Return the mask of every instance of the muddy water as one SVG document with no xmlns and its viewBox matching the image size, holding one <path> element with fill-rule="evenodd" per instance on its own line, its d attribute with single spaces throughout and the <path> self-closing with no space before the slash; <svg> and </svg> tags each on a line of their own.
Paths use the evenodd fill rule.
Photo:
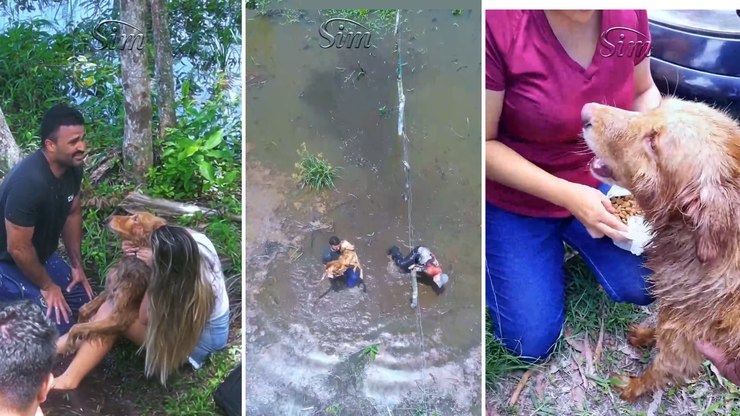
<svg viewBox="0 0 740 416">
<path fill-rule="evenodd" d="M 454 17 L 451 11 L 403 12 L 402 45 L 406 102 L 406 127 L 410 142 L 412 206 L 412 245 L 423 243 L 432 248 L 450 277 L 447 289 L 439 296 L 429 286 L 419 285 L 420 315 L 410 308 L 410 280 L 393 269 L 385 252 L 394 243 L 408 253 L 409 240 L 401 146 L 397 134 L 396 62 L 392 29 L 374 34 L 371 49 L 321 49 L 318 28 L 323 19 L 315 12 L 307 12 L 299 22 L 289 24 L 284 17 L 247 15 L 247 261 L 247 414 L 320 414 L 337 411 L 343 414 L 432 414 L 479 414 L 480 402 L 480 269 L 480 17 L 466 12 Z M 319 259 L 330 235 L 335 234 L 355 244 L 364 268 L 367 293 L 357 288 L 326 292 L 330 284 L 319 279 L 323 268 Z M 335 191 L 313 192 L 297 189 L 290 176 L 298 159 L 296 151 L 304 141 L 311 152 L 321 152 L 332 164 L 342 167 Z M 369 360 L 359 352 L 371 344 L 379 344 L 376 360 Z"/>
</svg>

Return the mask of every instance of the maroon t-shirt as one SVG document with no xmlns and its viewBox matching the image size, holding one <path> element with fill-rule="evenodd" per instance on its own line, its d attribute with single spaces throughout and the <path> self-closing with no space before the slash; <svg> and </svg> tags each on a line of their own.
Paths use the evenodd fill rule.
<svg viewBox="0 0 740 416">
<path fill-rule="evenodd" d="M 588 153 L 580 136 L 582 128 L 580 113 L 584 104 L 591 102 L 602 103 L 630 110 L 635 97 L 633 77 L 635 66 L 649 54 L 649 35 L 646 11 L 624 10 L 602 10 L 602 28 L 600 38 L 590 66 L 586 70 L 568 55 L 553 32 L 543 11 L 496 10 L 486 12 L 486 89 L 505 92 L 497 139 L 547 172 L 566 180 L 596 187 L 599 182 L 589 173 L 588 164 L 594 155 Z M 570 215 L 567 210 L 536 197 L 488 180 L 486 186 L 486 201 L 500 208 L 519 214 L 540 217 L 566 217 Z"/>
</svg>

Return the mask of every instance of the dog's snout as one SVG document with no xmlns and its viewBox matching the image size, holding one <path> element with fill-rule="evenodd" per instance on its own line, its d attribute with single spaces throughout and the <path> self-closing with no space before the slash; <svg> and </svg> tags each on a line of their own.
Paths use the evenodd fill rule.
<svg viewBox="0 0 740 416">
<path fill-rule="evenodd" d="M 582 124 L 584 128 L 588 128 L 591 127 L 592 115 L 594 105 L 592 103 L 588 103 L 583 106 L 581 113 L 581 118 Z"/>
<path fill-rule="evenodd" d="M 102 225 L 104 226 L 108 226 L 112 220 L 112 215 L 110 215 L 102 221 Z"/>
</svg>

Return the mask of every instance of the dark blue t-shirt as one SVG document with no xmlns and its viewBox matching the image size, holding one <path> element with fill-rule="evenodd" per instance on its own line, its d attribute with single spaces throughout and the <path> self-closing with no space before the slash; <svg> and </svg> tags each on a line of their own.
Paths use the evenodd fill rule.
<svg viewBox="0 0 740 416">
<path fill-rule="evenodd" d="M 0 186 L 0 214 L 3 220 L 0 229 L 0 261 L 14 262 L 7 250 L 7 231 L 5 225 L 5 220 L 22 227 L 34 227 L 32 242 L 40 262 L 44 264 L 58 247 L 60 236 L 73 202 L 80 190 L 83 172 L 83 167 L 68 168 L 60 178 L 55 177 L 43 152 L 39 150 L 21 161 L 5 178 Z"/>
<path fill-rule="evenodd" d="M 341 254 L 339 250 L 335 251 L 332 251 L 331 246 L 332 245 L 327 245 L 322 255 L 322 260 L 324 264 L 328 263 L 330 261 L 337 260 L 340 256 Z"/>
</svg>

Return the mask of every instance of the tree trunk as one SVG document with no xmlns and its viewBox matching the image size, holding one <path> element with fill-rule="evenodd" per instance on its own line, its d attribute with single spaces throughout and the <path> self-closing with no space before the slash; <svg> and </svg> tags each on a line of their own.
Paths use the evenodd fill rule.
<svg viewBox="0 0 740 416">
<path fill-rule="evenodd" d="M 164 0 L 151 0 L 152 29 L 154 40 L 155 62 L 155 71 L 158 87 L 158 106 L 159 122 L 158 135 L 162 140 L 166 135 L 166 129 L 176 126 L 174 94 L 173 57 L 172 53 L 171 40 L 168 23 L 168 15 L 167 2 Z"/>
<path fill-rule="evenodd" d="M 152 107 L 151 102 L 147 60 L 146 37 L 146 0 L 120 0 L 121 21 L 129 25 L 121 25 L 124 38 L 121 46 L 121 68 L 125 116 L 123 146 L 122 150 L 124 173 L 127 180 L 138 185 L 145 185 L 145 175 L 153 162 L 152 131 Z M 137 35 L 141 38 L 132 38 Z"/>
<path fill-rule="evenodd" d="M 21 153 L 6 122 L 2 109 L 0 109 L 0 177 L 2 177 L 11 170 L 13 166 L 21 160 Z"/>
</svg>

